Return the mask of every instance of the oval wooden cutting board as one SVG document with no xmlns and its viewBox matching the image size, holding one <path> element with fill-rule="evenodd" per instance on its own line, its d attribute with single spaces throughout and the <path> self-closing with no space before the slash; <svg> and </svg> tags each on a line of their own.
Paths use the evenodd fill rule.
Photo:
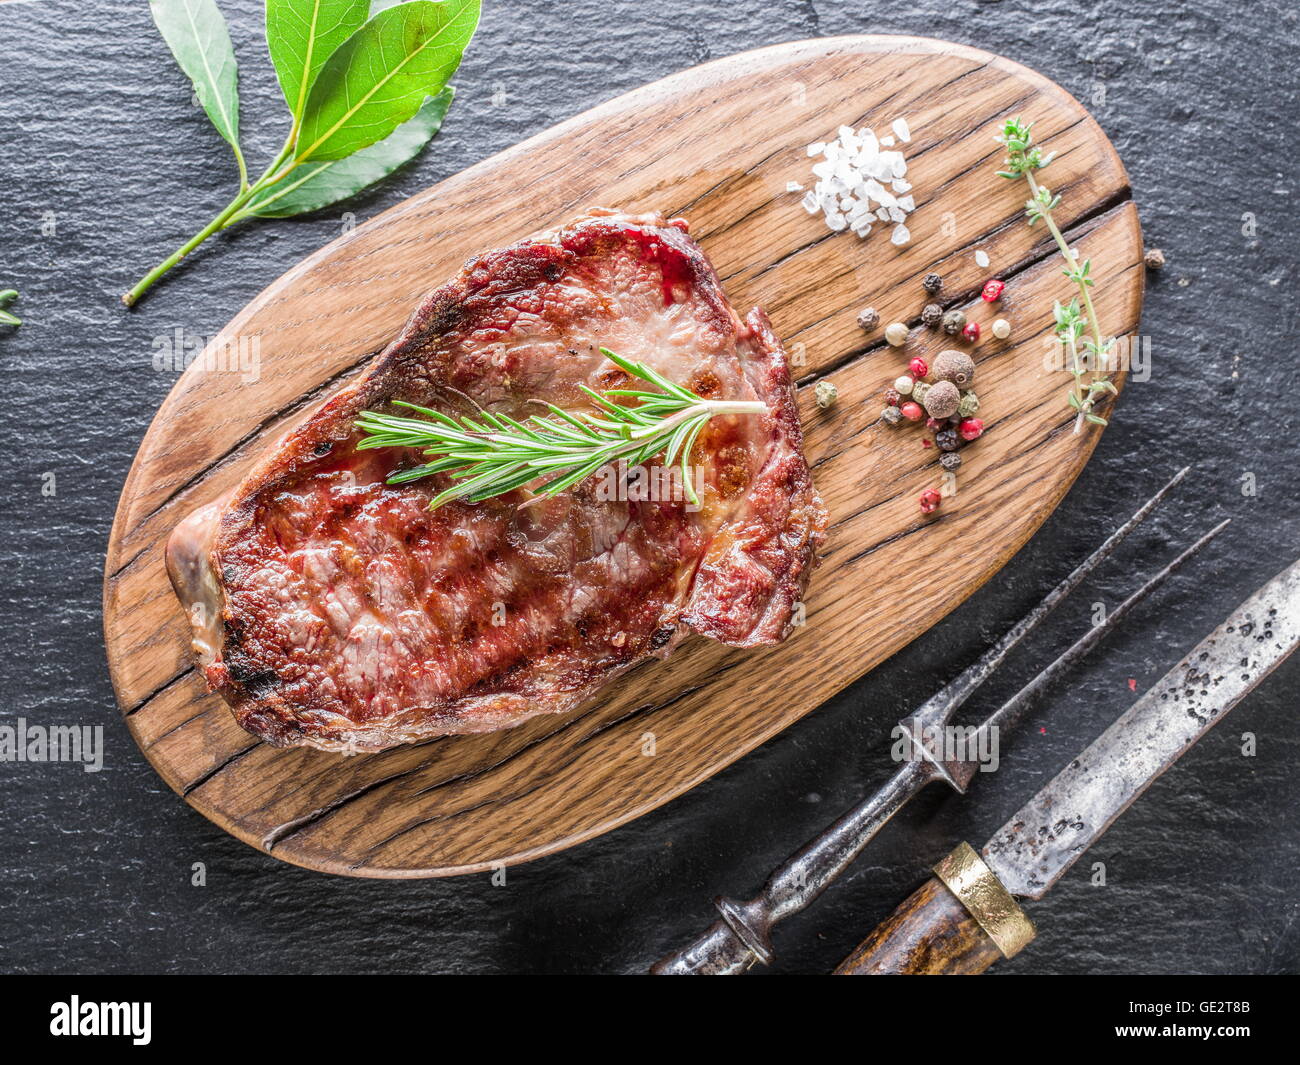
<svg viewBox="0 0 1300 1065">
<path fill-rule="evenodd" d="M 1071 295 L 1046 232 L 1023 222 L 1024 185 L 997 179 L 999 120 L 1022 113 L 1057 156 L 1044 178 L 1063 199 L 1059 215 L 1070 241 L 1094 261 L 1098 312 L 1108 335 L 1136 331 L 1143 289 L 1140 228 L 1122 165 L 1099 127 L 1065 91 L 1028 69 L 981 51 L 919 38 L 864 36 L 791 43 L 707 63 L 606 103 L 413 197 L 311 256 L 261 293 L 214 342 L 257 337 L 261 380 L 243 385 L 238 374 L 187 370 L 158 412 L 126 481 L 108 549 L 104 625 L 113 683 L 133 736 L 162 777 L 195 808 L 244 841 L 295 864 L 341 874 L 382 877 L 439 877 L 521 862 L 572 845 L 633 819 L 696 785 L 782 730 L 937 622 L 999 569 L 1050 514 L 1088 458 L 1099 432 L 1074 435 L 1064 400 L 1069 375 L 1045 367 L 1052 300 Z M 746 653 L 693 637 L 666 663 L 647 663 L 579 710 L 487 736 L 453 737 L 351 759 L 306 749 L 275 750 L 242 731 L 192 667 L 185 621 L 164 574 L 163 542 L 180 518 L 233 486 L 252 462 L 390 339 L 419 301 L 477 251 L 511 242 L 597 204 L 687 217 L 738 310 L 764 305 L 792 355 L 813 475 L 831 513 L 828 541 L 806 605 L 807 623 L 779 648 Z M 965 308 L 986 329 L 975 351 L 987 436 L 964 452 L 958 493 L 930 520 L 919 514 L 917 494 L 941 482 L 936 453 L 919 427 L 880 423 L 881 393 L 914 353 L 930 357 L 951 342 L 921 327 L 901 351 L 854 324 L 864 304 L 917 326 L 928 271 L 944 276 L 943 304 Z M 914 133 L 906 151 L 918 209 L 909 219 L 912 243 L 895 249 L 881 226 L 864 242 L 805 214 L 786 182 L 811 183 L 805 146 L 846 124 L 886 129 L 903 115 Z M 983 280 L 995 274 L 1009 283 L 1000 313 L 1015 323 L 1010 341 L 991 338 L 992 309 L 977 297 Z M 823 412 L 813 403 L 811 382 L 825 376 L 839 386 L 839 404 Z M 977 247 L 990 255 L 988 270 L 975 264 Z"/>
</svg>

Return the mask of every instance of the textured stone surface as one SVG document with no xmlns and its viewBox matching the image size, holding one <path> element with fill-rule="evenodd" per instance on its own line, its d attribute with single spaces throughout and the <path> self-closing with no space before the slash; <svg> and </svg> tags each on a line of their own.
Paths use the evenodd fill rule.
<svg viewBox="0 0 1300 1065">
<path fill-rule="evenodd" d="M 827 972 L 961 838 L 977 843 L 1131 702 L 1128 678 L 1142 690 L 1298 549 L 1300 520 L 1293 397 L 1297 394 L 1294 185 L 1295 7 L 1277 2 L 1237 5 L 1225 20 L 1217 3 L 898 2 L 491 2 L 443 134 L 414 166 L 348 206 L 302 220 L 253 225 L 216 240 L 130 314 L 116 296 L 222 206 L 234 175 L 228 152 L 201 115 L 139 1 L 0 3 L 0 286 L 21 288 L 21 331 L 0 330 L 0 408 L 6 443 L 0 724 L 18 717 L 105 727 L 106 768 L 94 775 L 68 765 L 0 765 L 0 969 L 26 971 L 633 971 L 709 922 L 711 895 L 752 891 L 768 870 L 886 775 L 891 723 L 974 657 L 1181 463 L 1197 470 L 1159 520 L 1068 605 L 980 703 L 989 706 L 1087 625 L 1092 602 L 1116 603 L 1144 572 L 1223 515 L 1235 519 L 1229 533 L 1075 674 L 967 797 L 926 794 L 892 824 L 839 886 L 778 933 L 778 972 Z M 1089 104 L 1128 165 L 1149 244 L 1164 248 L 1170 265 L 1151 282 L 1143 330 L 1153 338 L 1153 380 L 1131 385 L 1092 463 L 1052 520 L 1005 573 L 922 639 L 782 736 L 671 805 L 593 842 L 511 871 L 503 888 L 485 878 L 389 883 L 334 879 L 287 866 L 238 843 L 181 803 L 152 772 L 119 719 L 106 674 L 99 628 L 102 556 L 118 491 L 151 416 L 175 378 L 151 368 L 152 341 L 177 329 L 208 336 L 274 277 L 338 233 L 343 209 L 362 219 L 469 164 L 613 95 L 707 59 L 782 40 L 861 31 L 922 33 L 989 48 L 1036 67 Z M 1090 857 L 1106 862 L 1107 886 L 1093 887 L 1084 864 L 1033 910 L 1041 938 L 1004 972 L 1274 972 L 1300 969 L 1295 876 L 1300 860 L 1295 774 L 1298 658 L 1285 665 L 1116 825 Z M 222 0 L 242 64 L 245 140 L 255 160 L 278 148 L 280 105 L 260 37 L 259 0 Z M 1257 757 L 1240 755 L 1245 730 L 1258 736 Z M 193 863 L 205 863 L 206 887 L 191 887 Z"/>
</svg>

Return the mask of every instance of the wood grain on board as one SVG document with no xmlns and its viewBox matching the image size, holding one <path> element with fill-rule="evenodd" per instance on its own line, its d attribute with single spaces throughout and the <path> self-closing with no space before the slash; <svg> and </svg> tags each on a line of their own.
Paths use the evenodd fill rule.
<svg viewBox="0 0 1300 1065">
<path fill-rule="evenodd" d="M 600 106 L 417 195 L 317 252 L 267 288 L 212 343 L 257 338 L 260 380 L 190 367 L 163 404 L 141 447 L 120 500 L 105 570 L 105 632 L 114 686 L 133 735 L 164 779 L 196 808 L 236 836 L 289 862 L 340 874 L 387 877 L 447 876 L 526 860 L 575 844 L 645 813 L 712 775 L 795 721 L 931 626 L 997 571 L 1049 515 L 1088 458 L 1099 432 L 1074 435 L 1064 398 L 1069 376 L 1047 365 L 1052 301 L 1071 295 L 1048 234 L 1023 222 L 1024 185 L 997 178 L 999 121 L 1018 114 L 1034 121 L 1036 136 L 1059 154 L 1043 178 L 1063 199 L 1057 215 L 1072 244 L 1095 263 L 1097 311 L 1108 336 L 1135 332 L 1142 298 L 1141 236 L 1124 169 L 1099 127 L 1066 92 L 1028 69 L 977 50 L 911 37 L 846 37 L 776 46 L 696 67 Z M 666 663 L 646 663 L 579 710 L 492 735 L 454 737 L 352 758 L 303 749 L 276 750 L 245 734 L 192 668 L 187 628 L 164 572 L 162 545 L 179 519 L 236 484 L 255 459 L 384 346 L 423 297 L 475 253 L 560 222 L 593 204 L 686 216 L 739 311 L 765 306 L 792 356 L 813 476 L 832 516 L 825 552 L 806 603 L 807 621 L 781 648 L 741 652 L 693 637 Z M 986 437 L 963 451 L 957 494 L 927 519 L 915 503 L 923 488 L 940 485 L 937 455 L 918 426 L 889 427 L 880 422 L 881 393 L 915 353 L 931 358 L 953 340 L 918 326 L 929 271 L 945 278 L 940 301 L 985 326 L 975 354 Z M 886 127 L 902 115 L 913 130 L 906 152 L 917 205 L 908 246 L 893 248 L 882 226 L 865 241 L 829 230 L 784 190 L 788 181 L 812 184 L 805 146 L 844 125 Z M 915 326 L 907 348 L 895 349 L 855 325 L 864 305 Z M 825 376 L 839 387 L 840 403 L 824 412 L 812 401 L 812 382 Z M 994 274 L 1009 282 L 997 308 L 980 302 L 979 286 Z M 1013 321 L 1012 338 L 999 342 L 988 330 L 996 315 Z M 989 253 L 989 269 L 975 264 L 976 247 Z"/>
</svg>

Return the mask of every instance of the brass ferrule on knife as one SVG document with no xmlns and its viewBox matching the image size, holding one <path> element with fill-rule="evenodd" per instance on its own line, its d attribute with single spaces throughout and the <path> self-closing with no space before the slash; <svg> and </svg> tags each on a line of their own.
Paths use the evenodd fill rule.
<svg viewBox="0 0 1300 1065">
<path fill-rule="evenodd" d="M 1035 926 L 977 851 L 966 842 L 962 843 L 932 868 L 934 874 L 956 897 L 997 947 L 1004 958 L 1012 958 L 1036 936 Z"/>
</svg>

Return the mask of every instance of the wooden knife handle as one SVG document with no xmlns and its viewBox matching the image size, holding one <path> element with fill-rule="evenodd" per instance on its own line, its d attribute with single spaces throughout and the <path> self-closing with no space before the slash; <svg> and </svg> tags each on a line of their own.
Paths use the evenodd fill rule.
<svg viewBox="0 0 1300 1065">
<path fill-rule="evenodd" d="M 937 878 L 932 877 L 913 893 L 893 914 L 877 927 L 835 971 L 835 975 L 968 975 L 981 973 L 1002 957 L 999 948 L 974 919 L 960 900 Z"/>
</svg>

